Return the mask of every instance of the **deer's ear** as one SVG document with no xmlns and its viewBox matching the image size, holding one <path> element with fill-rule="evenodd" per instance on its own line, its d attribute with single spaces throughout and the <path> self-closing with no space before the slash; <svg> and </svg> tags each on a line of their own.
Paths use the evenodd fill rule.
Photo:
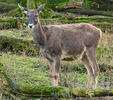
<svg viewBox="0 0 113 100">
<path fill-rule="evenodd" d="M 26 15 L 28 11 L 29 10 L 23 7 L 19 5 L 21 4 L 18 4 L 19 7 Z"/>
<path fill-rule="evenodd" d="M 39 6 L 36 10 L 37 13 L 41 13 L 39 12 L 44 8 L 45 4 L 43 4 Z"/>
</svg>

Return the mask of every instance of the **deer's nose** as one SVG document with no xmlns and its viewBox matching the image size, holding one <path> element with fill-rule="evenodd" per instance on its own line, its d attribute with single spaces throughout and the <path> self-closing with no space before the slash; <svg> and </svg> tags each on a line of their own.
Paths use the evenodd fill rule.
<svg viewBox="0 0 113 100">
<path fill-rule="evenodd" d="M 28 24 L 28 28 L 33 28 L 34 25 L 32 24 Z"/>
<path fill-rule="evenodd" d="M 29 26 L 29 28 L 32 28 L 32 26 Z"/>
</svg>

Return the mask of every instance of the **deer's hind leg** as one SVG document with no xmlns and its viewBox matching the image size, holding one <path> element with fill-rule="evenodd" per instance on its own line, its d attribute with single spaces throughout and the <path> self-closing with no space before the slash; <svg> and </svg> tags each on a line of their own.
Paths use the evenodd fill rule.
<svg viewBox="0 0 113 100">
<path fill-rule="evenodd" d="M 85 87 L 89 88 L 90 88 L 90 87 L 92 83 L 92 81 L 94 77 L 93 71 L 91 66 L 90 65 L 88 58 L 86 54 L 86 53 L 85 51 L 82 57 L 82 60 L 87 70 L 88 74 L 88 79 L 87 86 Z"/>
<path fill-rule="evenodd" d="M 99 72 L 99 67 L 96 60 L 96 46 L 93 47 L 87 48 L 86 47 L 86 52 L 88 59 L 93 71 L 94 77 L 94 84 L 93 88 L 95 89 L 97 85 Z"/>
<path fill-rule="evenodd" d="M 55 57 L 52 61 L 49 61 L 50 75 L 52 82 L 52 86 L 58 86 L 59 73 L 60 69 L 60 61 L 59 57 Z"/>
</svg>

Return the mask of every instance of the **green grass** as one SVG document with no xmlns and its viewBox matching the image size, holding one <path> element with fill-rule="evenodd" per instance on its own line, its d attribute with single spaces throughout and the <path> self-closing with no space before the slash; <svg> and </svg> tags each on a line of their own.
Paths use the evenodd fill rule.
<svg viewBox="0 0 113 100">
<path fill-rule="evenodd" d="M 19 84 L 23 84 L 36 86 L 40 87 L 41 86 L 51 86 L 50 81 L 49 75 L 49 71 L 46 58 L 40 57 L 29 57 L 25 56 L 25 57 L 21 55 L 10 55 L 3 53 L 1 53 L 2 57 L 0 57 L 1 62 L 5 65 L 3 66 L 8 66 L 5 68 L 7 71 L 7 73 L 12 80 L 16 83 Z M 85 85 L 87 81 L 87 75 L 88 77 L 86 70 L 83 65 L 83 64 L 78 63 L 74 61 L 75 62 L 62 62 L 61 67 L 61 71 L 60 75 L 61 77 L 59 81 L 59 84 L 64 87 L 75 88 L 84 88 Z M 107 72 L 105 68 L 104 70 L 106 71 L 104 73 L 101 69 L 101 72 L 99 77 L 99 81 L 102 86 L 102 83 L 100 82 L 104 82 L 106 79 L 110 79 L 110 78 L 107 74 L 108 70 Z M 106 67 L 104 64 L 103 67 Z M 113 67 L 112 64 L 111 67 Z M 100 86 L 101 88 L 103 87 L 101 86 Z M 13 74 L 12 72 L 13 70 Z M 108 74 L 110 74 L 109 72 Z M 100 65 L 101 67 L 101 64 Z M 113 71 L 113 68 L 112 69 Z"/>
<path fill-rule="evenodd" d="M 19 39 L 26 40 L 33 40 L 32 36 L 32 32 L 29 31 L 31 30 L 26 29 L 22 31 L 23 30 L 17 29 L 10 29 L 8 30 L 1 30 L 0 32 L 0 36 L 6 36 L 6 37 Z"/>
<path fill-rule="evenodd" d="M 9 55 L 2 53 L 2 57 L 4 58 L 1 58 L 1 61 L 5 63 L 2 63 L 9 69 L 8 73 L 10 73 L 9 75 L 13 80 L 19 84 L 19 83 L 24 84 L 30 84 L 38 86 L 42 84 L 42 86 L 44 85 L 46 86 L 48 83 L 48 75 L 45 65 L 39 64 L 38 61 L 39 63 L 39 59 L 32 57 L 25 57 L 17 55 Z M 43 82 L 47 83 L 47 84 L 41 83 Z M 13 74 L 12 72 L 13 69 Z"/>
</svg>

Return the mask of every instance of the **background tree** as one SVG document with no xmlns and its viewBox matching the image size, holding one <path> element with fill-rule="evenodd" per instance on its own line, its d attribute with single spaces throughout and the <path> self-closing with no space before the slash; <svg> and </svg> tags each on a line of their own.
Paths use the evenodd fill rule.
<svg viewBox="0 0 113 100">
<path fill-rule="evenodd" d="M 37 4 L 36 0 L 27 0 L 27 8 L 32 9 L 36 9 L 37 8 Z"/>
</svg>

